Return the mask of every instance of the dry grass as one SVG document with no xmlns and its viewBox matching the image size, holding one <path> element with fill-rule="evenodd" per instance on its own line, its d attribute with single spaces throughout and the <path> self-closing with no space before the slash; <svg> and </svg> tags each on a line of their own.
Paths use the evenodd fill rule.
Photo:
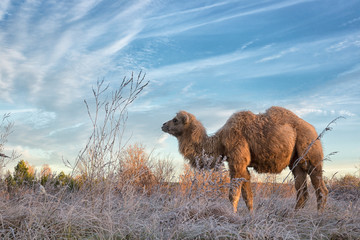
<svg viewBox="0 0 360 240">
<path fill-rule="evenodd" d="M 132 185 L 124 186 L 120 189 L 105 181 L 99 183 L 90 190 L 84 189 L 77 191 L 69 191 L 65 187 L 56 192 L 41 194 L 38 189 L 18 189 L 19 193 L 10 198 L 6 190 L 2 191 L 0 205 L 0 238 L 5 239 L 357 239 L 360 235 L 360 201 L 356 194 L 353 199 L 347 198 L 343 199 L 333 192 L 330 195 L 327 207 L 323 214 L 318 214 L 316 210 L 314 193 L 305 208 L 297 212 L 292 209 L 295 202 L 295 197 L 285 197 L 281 191 L 272 193 L 266 196 L 267 189 L 270 183 L 258 185 L 255 192 L 255 211 L 251 216 L 242 202 L 238 213 L 234 214 L 227 198 L 209 194 L 202 188 L 191 186 L 192 191 L 183 192 L 181 185 L 167 186 L 160 184 L 155 185 L 151 195 L 145 190 L 141 192 Z M 342 191 L 347 191 L 351 189 L 348 194 L 360 193 L 359 186 L 351 185 L 345 185 Z M 218 190 L 214 184 L 208 183 L 213 191 L 223 192 L 224 187 L 219 185 Z M 334 182 L 330 189 L 340 187 Z M 196 182 L 196 176 L 192 176 L 192 181 Z"/>
</svg>

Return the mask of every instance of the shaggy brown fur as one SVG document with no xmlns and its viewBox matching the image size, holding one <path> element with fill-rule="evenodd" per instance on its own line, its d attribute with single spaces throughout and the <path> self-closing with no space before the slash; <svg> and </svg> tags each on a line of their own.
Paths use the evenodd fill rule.
<svg viewBox="0 0 360 240">
<path fill-rule="evenodd" d="M 322 210 L 325 205 L 328 192 L 322 177 L 322 171 L 323 153 L 320 141 L 315 141 L 308 150 L 309 145 L 317 138 L 317 134 L 313 126 L 300 118 L 290 111 L 280 107 L 271 107 L 265 113 L 256 115 L 249 111 L 238 112 L 232 115 L 223 127 L 212 136 L 208 136 L 204 127 L 192 114 L 182 111 L 177 114 L 175 118 L 163 124 L 162 130 L 176 137 L 179 143 L 179 150 L 193 167 L 206 165 L 201 158 L 204 154 L 213 158 L 226 157 L 229 166 L 231 179 L 233 183 L 240 178 L 247 180 L 230 186 L 229 197 L 236 213 L 241 192 L 249 211 L 253 210 L 253 197 L 250 185 L 250 175 L 247 167 L 253 167 L 258 173 L 279 173 L 288 166 L 291 170 L 295 178 L 295 187 L 297 191 L 297 198 L 296 209 L 303 207 L 308 198 L 306 178 L 308 173 L 316 192 L 318 209 Z"/>
</svg>

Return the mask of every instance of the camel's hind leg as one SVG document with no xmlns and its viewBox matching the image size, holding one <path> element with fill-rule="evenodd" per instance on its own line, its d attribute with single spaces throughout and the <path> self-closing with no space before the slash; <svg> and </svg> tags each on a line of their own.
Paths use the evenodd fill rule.
<svg viewBox="0 0 360 240">
<path fill-rule="evenodd" d="M 229 199 L 231 203 L 233 206 L 233 210 L 236 214 L 237 211 L 237 208 L 241 193 L 241 185 L 242 183 L 236 180 L 238 179 L 231 177 L 231 183 L 229 191 Z"/>
<path fill-rule="evenodd" d="M 295 179 L 295 186 L 297 193 L 297 200 L 296 204 L 295 209 L 298 209 L 303 208 L 308 199 L 309 195 L 307 188 L 307 174 L 300 166 L 296 166 L 292 171 Z"/>
<path fill-rule="evenodd" d="M 237 212 L 237 208 L 241 193 L 248 208 L 250 212 L 251 211 L 253 210 L 253 196 L 250 183 L 250 175 L 247 169 L 243 170 L 237 169 L 232 166 L 230 166 L 231 185 L 230 187 L 229 194 L 229 198 L 233 206 L 234 213 L 235 212 Z"/>
<path fill-rule="evenodd" d="M 317 207 L 318 211 L 323 211 L 327 200 L 328 191 L 323 180 L 322 173 L 322 168 L 320 164 L 316 167 L 313 167 L 309 173 L 311 180 L 313 186 L 315 190 L 317 199 Z"/>
<path fill-rule="evenodd" d="M 249 175 L 249 179 L 244 182 L 243 181 L 242 188 L 242 196 L 244 199 L 246 205 L 250 212 L 253 210 L 253 194 L 251 188 L 250 175 L 248 171 L 247 171 Z"/>
</svg>

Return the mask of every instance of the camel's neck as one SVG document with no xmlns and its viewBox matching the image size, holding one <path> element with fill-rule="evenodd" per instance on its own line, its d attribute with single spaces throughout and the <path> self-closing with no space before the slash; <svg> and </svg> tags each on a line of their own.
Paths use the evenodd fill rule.
<svg viewBox="0 0 360 240">
<path fill-rule="evenodd" d="M 186 158 L 191 159 L 197 156 L 199 152 L 204 151 L 206 151 L 206 146 L 209 139 L 205 129 L 201 124 L 202 123 L 197 123 L 196 125 L 190 126 L 179 138 L 178 136 L 179 145 L 179 149 L 180 151 Z"/>
<path fill-rule="evenodd" d="M 182 135 L 178 137 L 179 145 L 179 149 L 183 156 L 189 160 L 191 165 L 195 166 L 197 165 L 196 161 L 201 161 L 201 158 L 208 157 L 213 157 L 217 158 L 220 154 L 217 150 L 219 145 L 216 141 L 217 138 L 208 136 L 205 129 L 202 125 L 197 125 L 187 129 L 190 131 L 185 131 Z"/>
</svg>

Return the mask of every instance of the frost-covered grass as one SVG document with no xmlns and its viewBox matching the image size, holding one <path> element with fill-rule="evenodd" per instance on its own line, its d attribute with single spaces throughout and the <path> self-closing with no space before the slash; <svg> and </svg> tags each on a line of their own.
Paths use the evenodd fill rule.
<svg viewBox="0 0 360 240">
<path fill-rule="evenodd" d="M 46 194 L 42 193 L 37 189 L 18 189 L 16 194 L 9 195 L 5 190 L 1 193 L 0 206 L 0 239 L 359 239 L 360 233 L 360 215 L 359 186 L 347 186 L 341 190 L 352 189 L 349 193 L 354 197 L 342 199 L 338 193 L 339 189 L 339 182 L 332 182 L 337 188 L 329 186 L 330 192 L 326 210 L 321 214 L 317 213 L 314 192 L 311 197 L 305 208 L 299 211 L 294 211 L 295 195 L 285 198 L 281 190 L 268 195 L 262 194 L 262 188 L 269 188 L 266 183 L 255 187 L 254 211 L 251 215 L 241 200 L 238 213 L 233 213 L 231 206 L 222 189 L 217 193 L 204 191 L 198 187 L 193 191 L 184 191 L 180 185 L 157 185 L 151 192 L 129 185 L 113 187 L 105 183 L 71 192 L 66 189 L 52 190 L 48 188 Z"/>
</svg>

